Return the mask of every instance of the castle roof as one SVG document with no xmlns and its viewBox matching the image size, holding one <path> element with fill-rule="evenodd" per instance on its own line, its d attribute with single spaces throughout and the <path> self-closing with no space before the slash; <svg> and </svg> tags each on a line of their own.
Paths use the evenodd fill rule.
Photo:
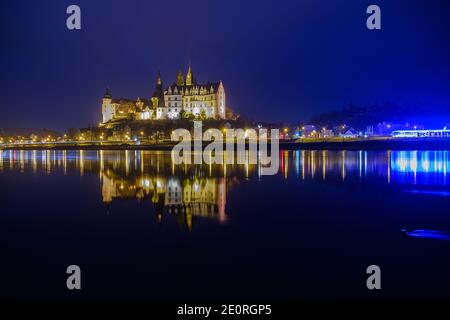
<svg viewBox="0 0 450 320">
<path fill-rule="evenodd" d="M 130 103 L 134 103 L 132 104 L 136 103 L 136 100 L 125 98 L 115 98 L 117 99 L 112 99 L 112 103 L 123 104 Z"/>
<path fill-rule="evenodd" d="M 107 98 L 111 99 L 112 97 L 111 92 L 110 94 L 109 88 L 106 88 L 106 91 L 103 97 L 103 98 Z"/>
<path fill-rule="evenodd" d="M 137 100 L 124 98 L 119 98 L 115 99 L 111 99 L 113 104 L 117 104 L 121 107 L 127 106 L 130 107 L 130 105 L 136 106 L 137 102 L 139 102 L 143 103 L 143 108 L 141 109 L 145 109 L 146 106 L 152 107 L 152 104 L 150 100 L 148 99 L 138 98 Z"/>
<path fill-rule="evenodd" d="M 195 83 L 194 85 L 188 85 L 190 86 L 185 85 L 181 86 L 175 82 L 164 91 L 166 92 L 170 90 L 170 91 L 175 92 L 175 87 L 180 95 L 182 93 L 180 92 L 185 92 L 186 88 L 187 89 L 191 90 L 192 88 L 196 88 L 200 89 L 202 87 L 207 90 L 210 91 L 212 86 L 214 93 L 216 93 L 217 92 L 220 85 L 220 82 L 209 82 L 205 84 L 199 84 Z"/>
</svg>

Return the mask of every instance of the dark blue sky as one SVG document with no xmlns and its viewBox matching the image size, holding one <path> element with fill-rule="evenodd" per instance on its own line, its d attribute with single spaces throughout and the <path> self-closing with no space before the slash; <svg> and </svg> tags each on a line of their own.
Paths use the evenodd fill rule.
<svg viewBox="0 0 450 320">
<path fill-rule="evenodd" d="M 227 93 L 228 105 L 242 115 L 261 120 L 294 121 L 305 119 L 319 112 L 341 108 L 351 102 L 360 105 L 378 102 L 450 104 L 450 86 L 450 2 L 445 0 L 391 0 L 387 1 L 335 0 L 215 1 L 139 0 L 122 1 L 104 0 L 49 0 L 31 1 L 17 0 L 0 3 L 1 61 L 1 88 L 0 127 L 44 127 L 58 129 L 85 126 L 99 121 L 101 98 L 108 83 L 114 97 L 149 97 L 154 89 L 155 74 L 160 69 L 165 86 L 174 81 L 177 69 L 186 69 L 190 60 L 198 81 L 223 80 Z M 369 4 L 378 4 L 382 10 L 382 31 L 366 30 L 366 9 Z M 80 5 L 82 13 L 82 31 L 66 30 L 66 7 L 71 4 Z"/>
</svg>

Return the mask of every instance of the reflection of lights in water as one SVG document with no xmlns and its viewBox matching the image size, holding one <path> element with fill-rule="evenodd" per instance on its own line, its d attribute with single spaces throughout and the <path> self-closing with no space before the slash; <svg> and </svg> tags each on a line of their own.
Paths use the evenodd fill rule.
<svg viewBox="0 0 450 320">
<path fill-rule="evenodd" d="M 358 156 L 358 160 L 359 174 L 360 179 L 362 176 L 362 151 L 359 151 Z"/>
<path fill-rule="evenodd" d="M 286 151 L 284 153 L 285 163 L 284 168 L 285 172 L 284 170 L 284 176 L 286 180 L 288 176 L 289 162 L 289 153 L 290 152 Z"/>
<path fill-rule="evenodd" d="M 306 179 L 305 178 L 305 152 L 303 149 L 301 153 L 302 165 L 302 180 Z"/>
<path fill-rule="evenodd" d="M 450 165 L 449 151 L 318 151 L 298 150 L 292 151 L 280 150 L 280 169 L 278 173 L 281 177 L 286 178 L 293 174 L 303 180 L 319 178 L 324 181 L 335 181 L 339 180 L 343 183 L 352 182 L 355 178 L 364 179 L 371 179 L 379 177 L 391 184 L 416 184 L 415 189 L 420 190 L 419 186 L 437 186 L 421 193 L 445 195 L 450 184 L 446 177 L 447 169 Z M 261 177 L 262 164 L 260 157 L 255 166 L 251 165 L 248 159 L 242 164 L 235 164 L 229 167 L 224 164 L 214 164 L 198 166 L 193 166 L 185 163 L 179 166 L 172 163 L 169 153 L 146 151 L 123 151 L 37 150 L 17 150 L 3 150 L 0 165 L 4 170 L 27 170 L 50 172 L 60 170 L 66 174 L 77 170 L 78 174 L 97 172 L 103 173 L 116 170 L 120 170 L 124 176 L 132 176 L 140 172 L 142 177 L 160 173 L 176 176 L 183 173 L 187 174 L 195 168 L 203 170 L 205 175 L 213 176 L 217 174 L 224 176 L 236 173 L 242 177 L 254 178 Z M 223 159 L 231 156 L 223 152 Z M 163 180 L 157 187 L 164 188 Z M 291 160 L 292 167 L 288 168 Z M 210 160 L 213 154 L 209 154 Z M 132 164 L 137 161 L 137 165 Z"/>
<path fill-rule="evenodd" d="M 398 165 L 400 169 L 400 171 L 405 171 L 407 166 L 407 162 L 406 159 L 400 159 L 398 163 Z"/>
<path fill-rule="evenodd" d="M 325 180 L 326 180 L 326 176 L 327 162 L 327 151 L 323 150 L 322 153 L 322 179 Z"/>
<path fill-rule="evenodd" d="M 129 152 L 127 149 L 125 152 L 125 169 L 127 176 L 130 170 L 129 154 Z"/>
<path fill-rule="evenodd" d="M 424 184 L 429 185 L 433 184 L 443 186 L 447 186 L 447 177 L 446 179 L 447 168 L 450 164 L 448 157 L 448 151 L 392 151 L 390 159 L 390 174 L 392 174 L 394 181 L 399 182 L 408 183 L 408 182 L 420 185 Z"/>
<path fill-rule="evenodd" d="M 423 167 L 425 171 L 428 171 L 430 166 L 429 161 L 427 160 L 423 160 L 422 164 L 422 168 Z"/>
<path fill-rule="evenodd" d="M 443 240 L 450 241 L 450 231 L 429 230 L 418 229 L 418 230 L 407 231 L 403 230 L 408 236 L 416 238 L 422 238 L 438 240 Z"/>
<path fill-rule="evenodd" d="M 389 185 L 391 181 L 390 179 L 391 175 L 390 158 L 391 160 L 391 152 L 389 149 L 387 152 L 387 177 Z M 365 159 L 366 165 L 367 163 L 367 151 L 366 154 Z"/>
<path fill-rule="evenodd" d="M 448 157 L 448 151 L 392 151 L 390 164 L 392 172 L 417 173 L 441 173 L 446 174 L 447 168 L 450 164 Z"/>
<path fill-rule="evenodd" d="M 435 195 L 436 196 L 446 196 L 444 197 L 450 196 L 450 191 L 444 191 L 426 190 L 409 190 L 406 192 L 417 194 Z"/>
<path fill-rule="evenodd" d="M 83 176 L 84 172 L 84 151 L 82 150 L 80 150 L 80 175 Z"/>
<path fill-rule="evenodd" d="M 295 151 L 295 162 L 296 174 L 297 178 L 299 177 L 300 165 L 300 151 L 296 150 L 298 151 Z"/>
</svg>

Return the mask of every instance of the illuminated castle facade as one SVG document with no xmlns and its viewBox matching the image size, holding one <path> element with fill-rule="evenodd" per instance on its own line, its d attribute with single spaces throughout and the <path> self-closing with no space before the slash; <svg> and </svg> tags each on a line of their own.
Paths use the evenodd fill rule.
<svg viewBox="0 0 450 320">
<path fill-rule="evenodd" d="M 144 99 L 138 98 L 136 100 L 120 98 L 114 100 L 108 89 L 102 99 L 102 123 L 104 124 L 111 121 L 123 119 L 146 120 L 177 119 L 183 118 L 198 117 L 205 119 L 225 119 L 226 109 L 226 97 L 224 87 L 222 82 L 209 82 L 205 84 L 198 84 L 194 76 L 190 66 L 189 68 L 186 77 L 179 71 L 175 82 L 164 90 L 160 74 L 158 74 L 154 91 L 150 99 Z"/>
</svg>

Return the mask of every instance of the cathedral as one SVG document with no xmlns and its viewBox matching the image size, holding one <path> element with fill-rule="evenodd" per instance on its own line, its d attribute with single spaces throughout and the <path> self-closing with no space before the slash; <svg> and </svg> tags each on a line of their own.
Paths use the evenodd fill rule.
<svg viewBox="0 0 450 320">
<path fill-rule="evenodd" d="M 213 119 L 225 119 L 226 100 L 224 87 L 222 82 L 209 82 L 205 84 L 200 84 L 196 81 L 190 66 L 185 77 L 180 70 L 175 82 L 164 90 L 160 74 L 158 74 L 154 91 L 150 99 L 143 99 L 138 97 L 137 100 L 121 98 L 117 99 L 113 99 L 111 94 L 108 89 L 104 95 L 102 101 L 102 124 L 115 120 L 125 119 L 140 120 L 152 120 L 171 119 L 190 118 Z"/>
</svg>

